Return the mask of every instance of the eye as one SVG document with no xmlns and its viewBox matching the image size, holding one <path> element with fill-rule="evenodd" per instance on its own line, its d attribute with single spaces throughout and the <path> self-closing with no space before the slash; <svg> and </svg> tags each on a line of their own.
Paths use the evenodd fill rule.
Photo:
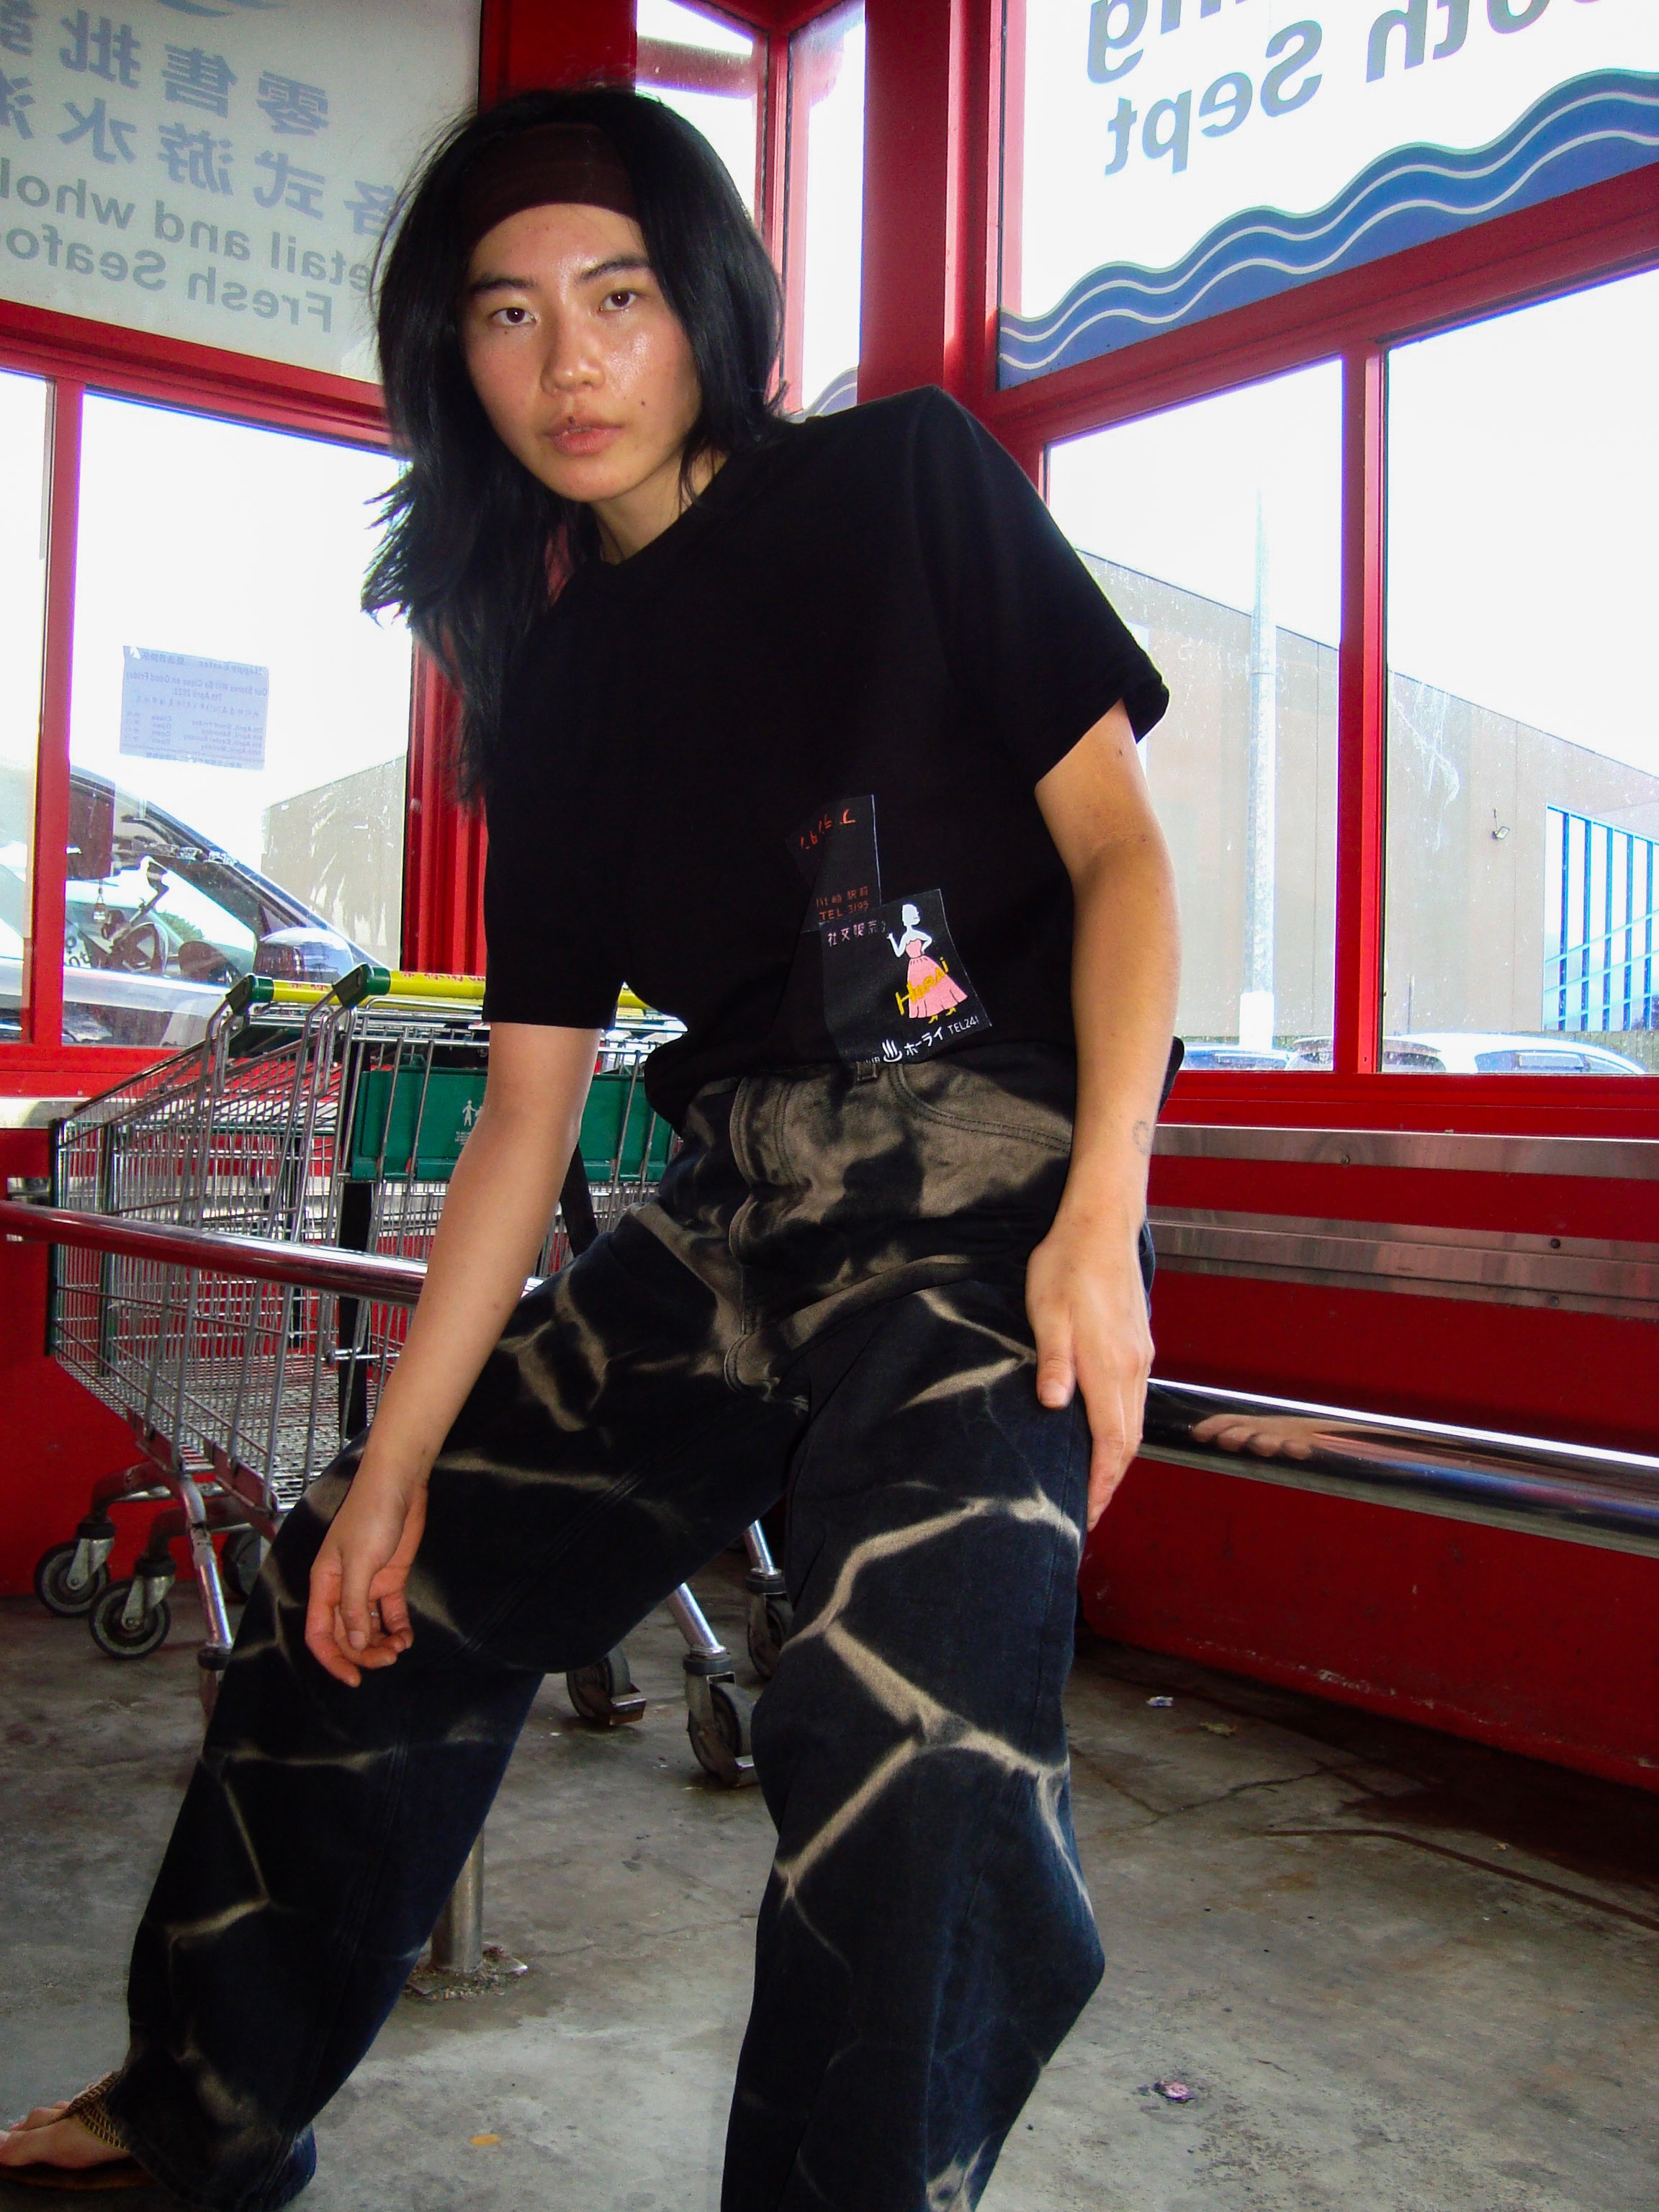
<svg viewBox="0 0 1659 2212">
<path fill-rule="evenodd" d="M 637 290 L 629 288 L 619 288 L 606 294 L 601 306 L 604 311 L 617 312 L 634 303 L 640 296 Z"/>
<path fill-rule="evenodd" d="M 531 311 L 521 304 L 511 304 L 495 310 L 489 319 L 502 327 L 512 328 L 521 328 L 532 319 Z"/>
</svg>

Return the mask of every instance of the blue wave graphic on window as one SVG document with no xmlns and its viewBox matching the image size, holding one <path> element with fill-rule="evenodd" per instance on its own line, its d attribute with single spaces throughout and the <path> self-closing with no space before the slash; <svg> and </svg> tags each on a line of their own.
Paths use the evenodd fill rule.
<svg viewBox="0 0 1659 2212">
<path fill-rule="evenodd" d="M 1583 76 L 1552 91 L 1489 146 L 1467 152 L 1415 144 L 1382 155 L 1323 209 L 1302 216 L 1266 208 L 1242 211 L 1215 228 L 1172 268 L 1155 272 L 1126 263 L 1110 264 L 1084 276 L 1049 314 L 1026 319 L 1005 312 L 1000 320 L 1000 382 L 1015 385 L 1177 327 L 1643 165 L 1659 157 L 1659 76 L 1607 70 Z"/>
</svg>

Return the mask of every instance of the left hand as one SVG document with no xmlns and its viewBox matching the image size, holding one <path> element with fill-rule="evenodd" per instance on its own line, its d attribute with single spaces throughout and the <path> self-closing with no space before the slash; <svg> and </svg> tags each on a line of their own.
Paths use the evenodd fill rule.
<svg viewBox="0 0 1659 2212">
<path fill-rule="evenodd" d="M 1080 1389 L 1093 1439 L 1086 1522 L 1093 1529 L 1139 1448 L 1153 1347 L 1139 1255 L 1138 1232 L 1062 1206 L 1049 1235 L 1033 1251 L 1027 1271 L 1026 1303 L 1038 1354 L 1036 1393 L 1043 1407 L 1063 1408 Z"/>
</svg>

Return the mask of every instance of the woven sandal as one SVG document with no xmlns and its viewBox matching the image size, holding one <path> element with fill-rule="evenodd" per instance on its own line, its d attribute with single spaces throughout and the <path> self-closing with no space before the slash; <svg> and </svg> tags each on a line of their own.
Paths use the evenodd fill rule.
<svg viewBox="0 0 1659 2212">
<path fill-rule="evenodd" d="M 104 2094 L 118 2077 L 113 2071 L 82 2091 L 66 2107 L 60 2118 L 76 2118 L 100 2142 L 125 2154 L 119 2160 L 85 2168 L 59 2167 L 44 2164 L 27 2166 L 0 2166 L 0 2184 L 69 2193 L 86 2193 L 155 2188 L 155 2181 L 126 2152 L 126 2144 L 104 2106 Z"/>
</svg>

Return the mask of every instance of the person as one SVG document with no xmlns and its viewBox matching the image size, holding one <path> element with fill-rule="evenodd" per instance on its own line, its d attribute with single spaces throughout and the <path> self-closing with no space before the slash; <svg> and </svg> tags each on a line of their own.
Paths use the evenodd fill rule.
<svg viewBox="0 0 1659 2212">
<path fill-rule="evenodd" d="M 390 421 L 406 459 L 366 602 L 402 606 L 465 702 L 460 776 L 487 810 L 489 1088 L 452 1182 L 421 1301 L 374 1420 L 289 1516 L 252 1599 L 132 1955 L 125 2061 L 70 2106 L 40 2107 L 0 2148 L 5 2177 L 61 2186 L 152 2177 L 192 2206 L 264 2212 L 301 2191 L 315 2163 L 312 2125 L 393 2005 L 481 1826 L 543 1674 L 591 1662 L 787 1492 L 786 1570 L 797 1626 L 754 1717 L 754 1757 L 777 1836 L 727 2133 L 725 2212 L 941 2212 L 976 2203 L 1009 2127 L 1103 1971 L 1070 1819 L 1063 1711 L 1080 1545 L 1134 1451 L 1151 1352 L 1143 1255 L 1146 1172 L 1170 1040 L 1177 961 L 1172 879 L 1134 748 L 1168 702 L 1162 682 L 1012 460 L 959 407 L 931 390 L 798 423 L 775 410 L 778 282 L 721 163 L 688 124 L 651 100 L 604 88 L 520 95 L 454 128 L 424 167 L 386 256 L 377 309 Z M 521 1295 L 572 1155 L 597 1042 L 624 981 L 686 1025 L 649 1063 L 648 1094 L 684 1138 L 658 1194 L 531 1296 Z M 895 1002 L 893 939 L 954 983 L 925 1022 Z"/>
</svg>

